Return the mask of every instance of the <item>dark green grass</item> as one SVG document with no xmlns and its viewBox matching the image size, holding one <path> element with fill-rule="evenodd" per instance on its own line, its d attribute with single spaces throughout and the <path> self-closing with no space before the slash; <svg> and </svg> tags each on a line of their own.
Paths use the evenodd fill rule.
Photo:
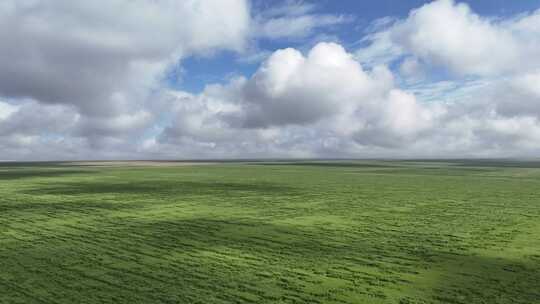
<svg viewBox="0 0 540 304">
<path fill-rule="evenodd" d="M 70 166 L 63 164 L 1 164 L 0 169 L 0 303 L 465 303 L 540 303 L 540 169 L 535 162 L 463 161 L 395 161 L 285 162 L 167 167 L 112 167 Z"/>
</svg>

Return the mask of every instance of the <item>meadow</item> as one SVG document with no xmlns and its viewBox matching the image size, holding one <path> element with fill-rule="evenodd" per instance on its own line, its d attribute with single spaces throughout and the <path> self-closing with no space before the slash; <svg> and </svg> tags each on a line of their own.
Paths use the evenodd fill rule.
<svg viewBox="0 0 540 304">
<path fill-rule="evenodd" d="M 199 164 L 179 166 L 140 166 L 81 163 L 0 163 L 0 303 L 362 303 L 525 303 L 540 303 L 540 161 L 418 160 L 414 161 L 308 161 Z"/>
</svg>

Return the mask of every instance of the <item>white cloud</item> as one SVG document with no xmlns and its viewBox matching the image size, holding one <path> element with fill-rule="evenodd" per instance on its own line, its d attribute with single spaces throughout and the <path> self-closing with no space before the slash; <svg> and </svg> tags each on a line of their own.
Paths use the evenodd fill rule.
<svg viewBox="0 0 540 304">
<path fill-rule="evenodd" d="M 495 105 L 499 114 L 507 116 L 518 116 L 531 115 L 540 118 L 540 69 L 539 71 L 527 73 L 514 77 L 509 80 L 499 84 L 492 94 L 488 97 L 492 100 L 486 101 Z"/>
<path fill-rule="evenodd" d="M 207 52 L 218 48 L 241 49 L 249 30 L 249 13 L 244 0 L 194 1 L 130 1 L 124 0 L 77 2 L 64 0 L 56 1 L 9 1 L 10 5 L 0 11 L 0 68 L 3 72 L 0 77 L 0 95 L 11 97 L 29 97 L 43 102 L 73 104 L 86 114 L 97 115 L 110 114 L 125 111 L 126 105 L 113 98 L 119 93 L 130 97 L 132 90 L 139 86 L 151 86 L 167 63 L 194 52 Z"/>
<path fill-rule="evenodd" d="M 327 138 L 317 138 L 317 145 L 324 147 L 339 138 L 345 138 L 366 145 L 401 145 L 432 125 L 435 118 L 440 113 L 433 107 L 428 107 L 417 102 L 414 96 L 394 88 L 392 74 L 383 66 L 366 72 L 357 61 L 339 45 L 334 43 L 318 43 L 306 56 L 294 49 L 278 50 L 267 59 L 250 79 L 239 78 L 224 86 L 212 85 L 199 95 L 178 92 L 174 94 L 175 116 L 171 125 L 165 129 L 159 140 L 170 143 L 188 138 L 211 144 L 229 144 L 241 138 L 251 141 L 263 141 L 274 146 L 284 144 L 279 139 L 283 133 L 290 134 L 292 129 L 299 133 L 292 136 L 297 142 L 285 144 L 292 145 L 326 134 Z M 385 142 L 377 139 L 384 133 L 390 139 Z"/>
<path fill-rule="evenodd" d="M 269 156 L 287 155 L 286 151 L 304 151 L 304 155 L 316 156 L 371 157 L 501 156 L 530 156 L 539 148 L 538 139 L 540 123 L 535 115 L 540 100 L 535 86 L 538 75 L 533 73 L 488 82 L 474 81 L 461 88 L 459 83 L 450 82 L 434 84 L 434 88 L 424 88 L 420 95 L 430 101 L 420 102 L 414 94 L 397 88 L 390 71 L 383 66 L 366 71 L 342 46 L 332 43 L 320 43 L 305 55 L 294 49 L 277 50 L 268 58 L 251 78 L 238 78 L 228 84 L 210 86 L 199 95 L 176 92 L 171 102 L 176 105 L 172 122 L 153 143 L 153 147 L 176 146 L 205 147 L 205 154 L 230 156 L 247 155 Z M 509 107 L 519 112 L 511 113 L 502 107 L 508 101 L 500 90 L 516 98 Z M 439 99 L 441 90 L 451 92 L 445 101 Z M 300 154 L 292 152 L 288 156 Z M 189 155 L 197 154 L 190 150 Z"/>
<path fill-rule="evenodd" d="M 34 107 L 47 113 L 52 109 L 63 109 L 70 112 L 74 122 L 66 132 L 70 136 L 94 143 L 128 140 L 124 136 L 139 132 L 151 122 L 153 114 L 149 112 L 153 91 L 160 88 L 160 80 L 167 67 L 192 54 L 210 53 L 222 49 L 239 51 L 243 49 L 250 34 L 250 17 L 249 6 L 246 0 L 172 1 L 133 0 L 90 1 L 48 0 L 25 1 L 5 0 L 0 7 L 0 95 L 18 106 L 28 99 L 33 100 Z M 17 114 L 9 114 L 9 107 L 2 104 L 0 111 L 3 119 L 9 118 L 9 126 L 4 123 L 0 133 L 15 132 L 22 134 L 30 121 L 13 122 L 23 118 L 34 113 L 21 113 L 30 109 L 23 105 Z M 33 124 L 40 125 L 40 117 Z M 55 105 L 49 108 L 40 105 Z"/>
<path fill-rule="evenodd" d="M 290 47 L 266 53 L 254 47 L 259 54 L 253 61 L 265 59 L 253 75 L 239 76 L 221 84 L 208 84 L 200 94 L 164 88 L 158 80 L 171 65 L 192 54 L 207 54 L 222 49 L 239 51 L 254 48 L 252 39 L 290 39 L 331 36 L 317 33 L 319 29 L 348 22 L 351 18 L 315 13 L 316 5 L 290 1 L 262 12 L 250 13 L 246 2 L 241 0 L 179 1 L 121 0 L 84 2 L 60 1 L 3 1 L 0 5 L 0 112 L 0 159 L 19 159 L 290 157 L 413 157 L 534 156 L 540 149 L 540 56 L 540 11 L 499 19 L 491 19 L 477 15 L 466 5 L 447 0 L 434 1 L 415 10 L 403 21 L 384 17 L 369 28 L 361 49 L 352 53 L 337 43 L 318 43 L 305 53 Z"/>
<path fill-rule="evenodd" d="M 256 35 L 259 36 L 272 39 L 283 38 L 299 38 L 306 37 L 313 33 L 316 28 L 335 25 L 344 23 L 348 21 L 348 18 L 342 16 L 324 15 L 319 16 L 315 15 L 308 15 L 306 16 L 291 16 L 268 19 L 264 21 L 257 30 Z"/>
<path fill-rule="evenodd" d="M 351 22 L 352 18 L 350 16 L 326 14 L 318 14 L 313 11 L 318 7 L 312 4 L 296 1 L 287 1 L 279 6 L 264 10 L 260 14 L 256 15 L 253 21 L 253 35 L 260 38 L 275 39 L 281 39 L 285 38 L 292 39 L 304 38 L 314 34 L 316 30 Z"/>
<path fill-rule="evenodd" d="M 3 120 L 7 119 L 11 114 L 15 113 L 18 109 L 18 107 L 8 103 L 0 101 L 0 121 Z"/>
<path fill-rule="evenodd" d="M 392 85 L 392 76 L 383 68 L 378 69 L 371 73 L 364 71 L 358 62 L 338 44 L 332 43 L 319 43 L 311 49 L 305 58 L 299 51 L 292 49 L 278 50 L 262 65 L 252 78 L 248 80 L 242 90 L 242 95 L 238 98 L 244 111 L 243 116 L 237 117 L 241 120 L 241 125 L 248 127 L 261 127 L 274 125 L 303 124 L 316 122 L 322 119 L 355 111 L 359 104 L 365 103 L 381 94 L 383 90 Z"/>
<path fill-rule="evenodd" d="M 387 62 L 394 60 L 405 54 L 409 54 L 416 57 L 424 63 L 433 66 L 441 66 L 458 75 L 467 75 L 490 76 L 508 73 L 518 73 L 524 70 L 533 69 L 540 67 L 540 59 L 537 55 L 540 51 L 540 10 L 529 14 L 503 19 L 492 19 L 480 16 L 472 11 L 468 5 L 463 3 L 456 3 L 452 0 L 437 0 L 412 11 L 406 19 L 396 21 L 388 26 L 372 33 L 368 37 L 372 44 L 358 51 L 357 56 L 365 61 L 374 60 L 383 60 Z"/>
<path fill-rule="evenodd" d="M 26 135 L 42 135 L 48 133 L 59 133 L 68 132 L 75 124 L 79 116 L 73 108 L 60 105 L 43 105 L 35 101 L 29 100 L 10 109 L 10 115 L 0 120 L 0 136 L 13 134 Z"/>
<path fill-rule="evenodd" d="M 403 48 L 392 41 L 391 31 L 386 29 L 394 24 L 394 20 L 389 20 L 383 19 L 382 25 L 378 25 L 373 29 L 374 31 L 367 34 L 367 35 L 360 41 L 366 45 L 356 51 L 355 56 L 362 64 L 369 66 L 373 66 L 381 64 L 388 64 L 403 55 Z M 379 23 L 377 20 L 375 23 Z"/>
<path fill-rule="evenodd" d="M 426 77 L 427 71 L 425 71 L 425 67 L 421 64 L 417 58 L 409 57 L 404 59 L 399 68 L 399 73 L 407 80 L 413 82 L 417 82 L 422 80 Z"/>
</svg>

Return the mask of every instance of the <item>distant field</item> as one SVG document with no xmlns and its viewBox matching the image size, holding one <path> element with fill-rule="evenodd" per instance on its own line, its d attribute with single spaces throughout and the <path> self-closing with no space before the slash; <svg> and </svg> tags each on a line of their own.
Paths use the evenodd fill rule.
<svg viewBox="0 0 540 304">
<path fill-rule="evenodd" d="M 540 303 L 540 162 L 462 160 L 457 161 L 378 161 L 231 163 L 175 166 L 130 164 L 0 163 L 0 303 L 368 303 Z"/>
</svg>

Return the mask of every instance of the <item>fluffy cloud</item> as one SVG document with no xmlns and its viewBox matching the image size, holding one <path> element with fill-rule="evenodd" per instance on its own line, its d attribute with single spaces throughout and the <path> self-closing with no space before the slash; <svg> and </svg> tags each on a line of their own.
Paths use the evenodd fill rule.
<svg viewBox="0 0 540 304">
<path fill-rule="evenodd" d="M 374 23 L 362 41 L 366 45 L 353 53 L 338 43 L 318 43 L 308 51 L 286 48 L 270 52 L 252 75 L 238 76 L 221 83 L 208 84 L 200 94 L 167 88 L 160 80 L 166 70 L 186 56 L 211 53 L 223 49 L 240 51 L 255 39 L 294 39 L 314 35 L 317 29 L 348 22 L 351 18 L 314 13 L 315 6 L 301 2 L 291 2 L 259 12 L 249 12 L 247 3 L 241 0 L 185 1 L 114 0 L 83 3 L 61 1 L 5 1 L 0 4 L 0 111 L 0 159 L 170 158 L 319 157 L 411 157 L 534 156 L 540 148 L 540 56 L 540 11 L 494 20 L 477 15 L 468 6 L 448 0 L 435 1 L 414 10 L 404 20 L 385 18 Z"/>
<path fill-rule="evenodd" d="M 461 3 L 456 3 L 452 0 L 437 0 L 412 11 L 405 20 L 387 20 L 366 38 L 373 43 L 367 47 L 358 51 L 358 57 L 362 60 L 367 61 L 382 57 L 389 61 L 408 54 L 429 66 L 441 66 L 458 75 L 469 75 L 490 76 L 511 73 L 516 73 L 540 67 L 540 59 L 537 55 L 540 51 L 540 10 L 532 13 L 504 19 L 493 19 L 480 16 L 473 12 L 468 5 Z M 404 70 L 408 69 L 412 61 L 407 61 Z"/>
<path fill-rule="evenodd" d="M 298 50 L 290 49 L 278 50 L 266 61 L 242 89 L 242 95 L 238 99 L 245 111 L 241 124 L 248 127 L 260 127 L 272 125 L 302 124 L 315 122 L 319 120 L 337 114 L 354 111 L 356 104 L 367 101 L 376 97 L 384 86 L 391 86 L 392 78 L 382 72 L 368 75 L 361 67 L 340 45 L 332 43 L 320 43 L 313 48 L 305 58 Z"/>
<path fill-rule="evenodd" d="M 209 51 L 218 48 L 240 49 L 248 30 L 249 16 L 246 3 L 242 0 L 198 1 L 128 1 L 124 0 L 77 2 L 64 0 L 56 1 L 8 1 L 0 7 L 0 71 L 0 94 L 11 98 L 26 97 L 49 103 L 74 104 L 85 114 L 113 114 L 124 111 L 131 102 L 133 88 L 139 86 L 150 86 L 167 62 L 176 60 L 192 52 Z"/>
<path fill-rule="evenodd" d="M 485 107 L 492 103 L 496 108 L 497 113 L 507 117 L 526 116 L 532 116 L 540 119 L 540 71 L 536 72 L 531 72 L 519 75 L 506 81 L 500 81 L 489 96 L 489 100 L 485 100 Z"/>
<path fill-rule="evenodd" d="M 18 106 L 9 105 L 7 115 L 0 114 L 0 136 L 12 135 L 13 134 L 37 136 L 46 132 L 55 133 L 67 132 L 74 126 L 79 117 L 76 111 L 72 108 L 66 107 L 59 105 L 43 105 L 34 101 L 26 101 Z M 0 103 L 0 110 L 2 107 L 2 103 Z"/>
<path fill-rule="evenodd" d="M 437 100 L 437 93 L 428 101 L 419 101 L 415 95 L 397 87 L 390 71 L 384 65 L 365 70 L 341 45 L 333 43 L 319 43 L 305 55 L 292 48 L 275 51 L 250 78 L 238 78 L 225 85 L 210 85 L 200 94 L 195 95 L 184 92 L 168 92 L 169 100 L 174 110 L 171 122 L 152 143 L 153 148 L 176 144 L 176 147 L 203 145 L 206 154 L 234 157 L 249 155 L 264 156 L 287 155 L 286 151 L 297 151 L 291 155 L 334 157 L 374 156 L 403 157 L 428 156 L 529 156 L 536 152 L 540 133 L 539 108 L 540 100 L 537 88 L 538 72 L 532 72 L 460 88 L 461 93 L 450 83 L 444 87 L 456 95 L 450 101 Z"/>
<path fill-rule="evenodd" d="M 208 86 L 202 94 L 194 95 L 183 92 L 170 92 L 169 96 L 175 114 L 171 123 L 158 138 L 158 142 L 167 143 L 198 140 L 215 149 L 234 143 L 238 146 L 239 137 L 248 142 L 256 142 L 264 146 L 292 146 L 312 141 L 306 148 L 310 151 L 328 148 L 331 143 L 348 140 L 360 145 L 389 146 L 399 146 L 408 142 L 433 125 L 435 119 L 445 110 L 419 103 L 414 96 L 394 87 L 392 75 L 386 67 L 378 67 L 367 71 L 340 45 L 333 43 L 319 43 L 305 55 L 294 49 L 278 50 L 267 59 L 250 79 L 238 78 L 225 85 Z M 294 142 L 287 141 L 293 133 Z"/>
<path fill-rule="evenodd" d="M 98 149 L 99 143 L 139 131 L 150 124 L 153 116 L 148 110 L 152 90 L 159 89 L 161 77 L 167 67 L 192 54 L 209 53 L 219 49 L 242 50 L 250 33 L 250 14 L 246 0 L 175 1 L 123 0 L 78 2 L 65 0 L 54 1 L 6 0 L 0 6 L 0 97 L 11 100 L 15 104 L 30 100 L 43 105 L 54 105 L 72 113 L 75 124 L 70 125 L 66 135 L 87 139 Z M 24 114 L 48 116 L 52 107 L 34 106 L 33 110 L 39 112 Z M 12 128 L 3 127 L 0 132 L 11 132 Z M 0 113 L 7 113 L 9 108 L 2 106 Z M 19 114 L 10 119 L 25 119 Z M 19 134 L 24 128 L 15 128 Z M 20 123 L 31 124 L 28 120 Z"/>
</svg>

